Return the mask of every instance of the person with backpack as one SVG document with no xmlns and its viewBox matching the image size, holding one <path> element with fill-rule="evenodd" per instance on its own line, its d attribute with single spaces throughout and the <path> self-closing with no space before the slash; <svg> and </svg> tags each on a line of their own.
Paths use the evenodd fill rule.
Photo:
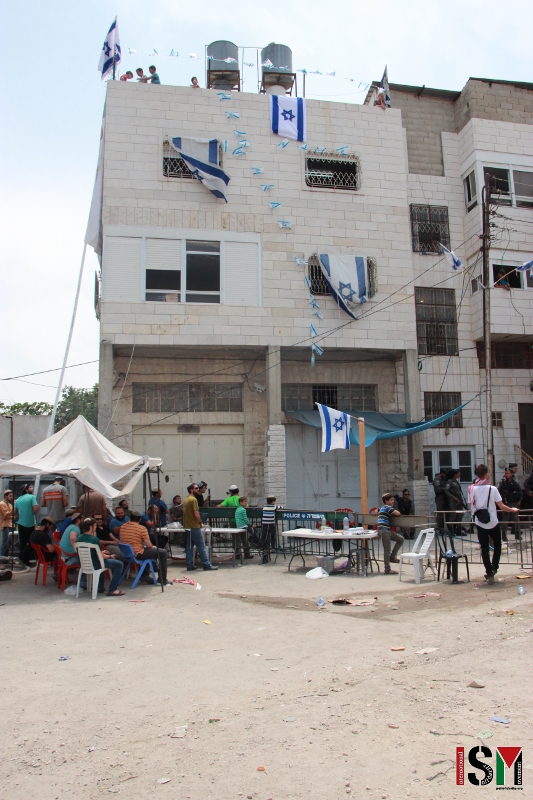
<svg viewBox="0 0 533 800">
<path fill-rule="evenodd" d="M 497 513 L 497 507 L 502 511 L 509 513 L 518 513 L 517 508 L 507 506 L 503 501 L 498 488 L 489 484 L 488 477 L 488 466 L 481 464 L 476 467 L 475 473 L 477 477 L 476 483 L 469 487 L 469 496 L 473 519 L 476 525 L 478 540 L 480 545 L 483 562 L 486 572 L 485 578 L 489 584 L 494 584 L 494 577 L 498 570 L 502 545 L 502 538 Z M 489 544 L 489 538 L 492 539 L 494 550 L 491 562 Z"/>
</svg>

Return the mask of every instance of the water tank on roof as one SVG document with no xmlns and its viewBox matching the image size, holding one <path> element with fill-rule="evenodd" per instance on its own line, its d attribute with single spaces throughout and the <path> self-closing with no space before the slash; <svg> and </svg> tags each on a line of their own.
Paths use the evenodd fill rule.
<svg viewBox="0 0 533 800">
<path fill-rule="evenodd" d="M 232 42 L 224 40 L 220 40 L 212 43 L 207 47 L 207 55 L 212 57 L 207 64 L 210 71 L 238 71 L 239 67 L 238 57 L 238 47 Z"/>
<path fill-rule="evenodd" d="M 261 50 L 261 64 L 268 60 L 272 63 L 272 67 L 262 67 L 262 74 L 279 71 L 288 73 L 292 73 L 292 52 L 290 48 L 281 44 L 271 43 Z"/>
</svg>

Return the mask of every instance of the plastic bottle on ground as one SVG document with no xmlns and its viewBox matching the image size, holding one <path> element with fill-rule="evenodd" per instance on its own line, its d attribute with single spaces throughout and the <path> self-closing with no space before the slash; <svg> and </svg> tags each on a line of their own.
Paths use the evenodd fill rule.
<svg viewBox="0 0 533 800">
<path fill-rule="evenodd" d="M 320 595 L 317 599 L 317 604 L 318 608 L 322 608 L 325 604 L 325 601 L 323 597 L 321 596 Z"/>
<path fill-rule="evenodd" d="M 519 586 L 518 587 L 518 593 L 519 595 L 523 595 L 525 594 L 525 590 L 523 586 L 521 585 Z"/>
</svg>

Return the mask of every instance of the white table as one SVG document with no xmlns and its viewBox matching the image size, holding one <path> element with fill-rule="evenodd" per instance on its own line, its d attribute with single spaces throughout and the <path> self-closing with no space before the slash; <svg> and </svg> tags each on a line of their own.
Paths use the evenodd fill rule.
<svg viewBox="0 0 533 800">
<path fill-rule="evenodd" d="M 319 529 L 298 528 L 282 532 L 282 536 L 288 540 L 291 557 L 288 567 L 289 572 L 293 558 L 297 556 L 302 558 L 303 566 L 305 567 L 304 553 L 309 552 L 305 549 L 311 545 L 311 549 L 318 544 L 318 554 L 339 557 L 332 547 L 328 547 L 328 543 L 334 541 L 348 541 L 348 566 L 346 570 L 350 573 L 351 569 L 353 556 L 355 555 L 357 572 L 366 576 L 367 560 L 373 573 L 372 559 L 374 560 L 379 571 L 379 565 L 375 557 L 373 545 L 373 540 L 377 538 L 377 531 L 373 530 L 363 531 L 359 529 L 351 529 L 352 533 L 345 534 L 341 531 L 326 527 L 324 533 Z M 372 542 L 371 554 L 366 545 L 367 540 Z"/>
<path fill-rule="evenodd" d="M 234 528 L 224 527 L 222 528 L 206 526 L 201 526 L 204 542 L 210 562 L 212 557 L 213 543 L 213 534 L 230 535 L 231 539 L 231 551 L 233 555 L 233 566 L 235 566 L 237 545 L 236 540 L 236 533 L 247 528 Z M 161 528 L 161 532 L 169 534 L 178 531 L 182 531 L 188 534 L 190 530 L 182 526 L 175 523 L 170 524 Z M 243 563 L 242 558 L 241 552 L 241 563 Z"/>
</svg>

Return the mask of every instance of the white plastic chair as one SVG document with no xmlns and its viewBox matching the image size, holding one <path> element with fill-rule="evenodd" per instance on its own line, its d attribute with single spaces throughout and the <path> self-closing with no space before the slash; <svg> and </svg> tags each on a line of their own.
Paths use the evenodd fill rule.
<svg viewBox="0 0 533 800">
<path fill-rule="evenodd" d="M 401 582 L 401 571 L 404 558 L 413 561 L 415 581 L 418 585 L 425 574 L 425 569 L 423 565 L 424 558 L 428 560 L 428 565 L 431 569 L 433 574 L 434 580 L 436 580 L 436 575 L 433 563 L 429 551 L 435 535 L 435 528 L 421 530 L 418 536 L 411 552 L 399 554 L 399 579 Z M 420 545 L 423 536 L 425 536 L 424 540 L 421 546 Z"/>
<path fill-rule="evenodd" d="M 106 571 L 105 563 L 100 548 L 94 544 L 84 543 L 76 544 L 76 548 L 80 562 L 80 566 L 77 585 L 76 597 L 79 597 L 80 585 L 82 573 L 87 575 L 87 592 L 92 591 L 92 600 L 97 599 L 98 587 L 100 575 Z M 91 550 L 97 553 L 101 565 L 101 569 L 94 568 Z"/>
</svg>

